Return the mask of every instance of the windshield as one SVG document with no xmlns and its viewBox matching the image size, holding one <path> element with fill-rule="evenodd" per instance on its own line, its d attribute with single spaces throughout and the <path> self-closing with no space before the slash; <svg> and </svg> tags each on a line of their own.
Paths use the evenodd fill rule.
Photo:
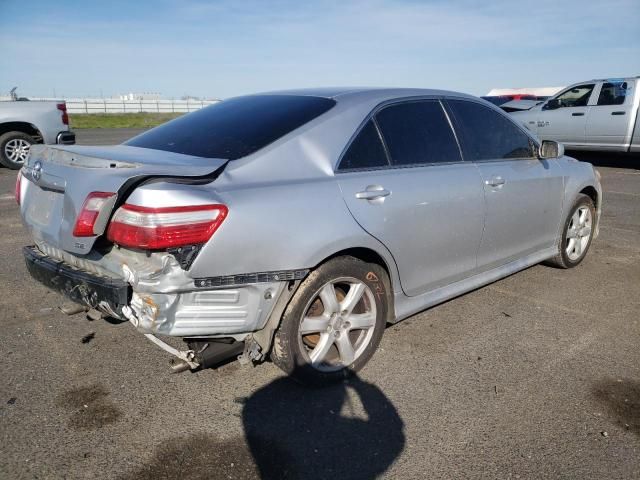
<svg viewBox="0 0 640 480">
<path fill-rule="evenodd" d="M 131 139 L 124 145 L 178 153 L 202 157 L 234 160 L 248 155 L 264 147 L 329 110 L 336 104 L 334 100 L 320 97 L 288 95 L 256 95 L 229 99 L 176 119 Z"/>
</svg>

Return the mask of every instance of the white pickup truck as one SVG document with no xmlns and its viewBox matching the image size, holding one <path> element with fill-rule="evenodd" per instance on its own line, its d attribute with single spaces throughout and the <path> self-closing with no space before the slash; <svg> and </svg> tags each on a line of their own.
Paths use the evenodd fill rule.
<svg viewBox="0 0 640 480">
<path fill-rule="evenodd" d="M 510 113 L 526 127 L 537 134 L 541 140 L 553 140 L 563 143 L 567 149 L 578 150 L 593 150 L 623 152 L 640 152 L 640 128 L 638 116 L 640 101 L 638 90 L 640 83 L 640 77 L 592 80 L 575 84 L 564 89 L 554 96 L 526 110 L 517 111 Z"/>
<path fill-rule="evenodd" d="M 30 147 L 33 143 L 56 144 L 75 144 L 75 135 L 69 128 L 69 122 L 65 102 L 61 101 L 0 101 L 0 164 L 12 169 L 17 169 L 21 168 L 28 155 Z"/>
</svg>

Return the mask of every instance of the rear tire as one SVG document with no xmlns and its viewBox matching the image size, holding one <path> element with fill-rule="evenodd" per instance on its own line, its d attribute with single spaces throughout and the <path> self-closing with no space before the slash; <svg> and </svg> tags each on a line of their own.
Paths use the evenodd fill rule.
<svg viewBox="0 0 640 480">
<path fill-rule="evenodd" d="M 361 369 L 373 355 L 379 344 L 390 312 L 391 290 L 387 273 L 379 265 L 365 262 L 354 257 L 344 256 L 330 260 L 316 269 L 302 282 L 285 311 L 279 328 L 275 336 L 270 359 L 285 372 L 301 383 L 316 385 L 338 381 Z"/>
<path fill-rule="evenodd" d="M 24 164 L 27 158 L 30 148 L 36 141 L 30 136 L 22 132 L 16 131 L 12 131 L 0 135 L 0 163 L 4 166 L 11 169 L 16 170 L 20 169 Z"/>
<path fill-rule="evenodd" d="M 596 215 L 595 208 L 593 201 L 589 196 L 583 194 L 579 194 L 570 210 L 563 227 L 562 233 L 558 242 L 558 253 L 551 259 L 546 262 L 549 265 L 565 269 L 574 267 L 581 263 L 585 257 L 592 241 L 595 228 Z"/>
</svg>

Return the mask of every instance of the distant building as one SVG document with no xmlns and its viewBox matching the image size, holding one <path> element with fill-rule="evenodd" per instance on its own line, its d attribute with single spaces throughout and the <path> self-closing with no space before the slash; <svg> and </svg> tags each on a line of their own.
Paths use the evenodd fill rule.
<svg viewBox="0 0 640 480">
<path fill-rule="evenodd" d="M 526 87 L 524 88 L 495 88 L 489 91 L 485 96 L 500 96 L 523 95 L 531 95 L 539 97 L 549 97 L 554 95 L 566 87 L 536 87 L 532 88 Z"/>
<path fill-rule="evenodd" d="M 117 98 L 121 100 L 161 100 L 161 94 L 152 92 L 144 92 L 142 93 L 130 93 L 118 96 Z"/>
</svg>

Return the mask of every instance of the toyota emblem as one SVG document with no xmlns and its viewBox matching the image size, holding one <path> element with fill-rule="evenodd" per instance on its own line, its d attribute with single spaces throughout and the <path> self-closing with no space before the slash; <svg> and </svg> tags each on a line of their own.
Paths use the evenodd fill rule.
<svg viewBox="0 0 640 480">
<path fill-rule="evenodd" d="M 39 181 L 41 177 L 42 171 L 42 164 L 40 161 L 36 161 L 33 167 L 32 172 L 32 176 L 35 181 Z"/>
</svg>

